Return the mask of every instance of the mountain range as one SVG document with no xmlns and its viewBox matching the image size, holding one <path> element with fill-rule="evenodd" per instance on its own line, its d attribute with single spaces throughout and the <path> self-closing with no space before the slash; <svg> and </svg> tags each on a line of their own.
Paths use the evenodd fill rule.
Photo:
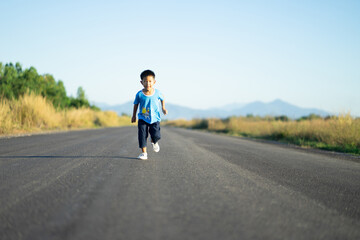
<svg viewBox="0 0 360 240">
<path fill-rule="evenodd" d="M 250 114 L 256 116 L 278 116 L 285 115 L 290 118 L 295 119 L 312 114 L 316 114 L 324 117 L 332 114 L 319 109 L 311 108 L 302 108 L 288 103 L 279 99 L 273 101 L 268 103 L 257 101 L 245 104 L 237 103 L 231 104 L 218 108 L 212 108 L 203 110 L 201 109 L 195 109 L 174 104 L 166 103 L 166 107 L 169 112 L 170 113 L 162 118 L 171 120 L 175 119 L 212 118 L 224 118 L 232 116 L 246 116 Z M 116 112 L 120 115 L 123 114 L 132 115 L 133 103 L 130 101 L 123 104 L 115 105 L 110 105 L 102 103 L 96 103 L 94 104 L 104 110 L 112 110 Z"/>
</svg>

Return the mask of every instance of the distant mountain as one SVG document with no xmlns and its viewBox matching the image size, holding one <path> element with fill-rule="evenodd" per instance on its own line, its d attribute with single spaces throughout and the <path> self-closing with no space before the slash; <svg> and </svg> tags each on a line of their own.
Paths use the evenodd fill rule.
<svg viewBox="0 0 360 240">
<path fill-rule="evenodd" d="M 237 114 L 236 115 L 243 115 L 251 114 L 255 116 L 267 116 L 265 115 L 276 116 L 285 115 L 291 118 L 295 119 L 312 114 L 316 114 L 324 117 L 331 114 L 325 111 L 313 108 L 301 108 L 278 99 L 269 103 L 265 103 L 258 101 L 248 104 L 236 110 Z"/>
<path fill-rule="evenodd" d="M 221 108 L 215 108 L 203 110 L 195 109 L 169 103 L 165 103 L 170 115 L 163 117 L 170 120 L 184 118 L 182 119 L 205 118 L 225 118 L 231 116 L 245 116 L 249 114 L 256 116 L 267 116 L 265 115 L 276 116 L 285 115 L 290 118 L 295 119 L 312 114 L 316 114 L 324 117 L 332 114 L 325 111 L 313 108 L 301 108 L 278 99 L 268 103 L 257 101 L 246 104 L 240 104 L 236 103 L 227 105 Z M 109 105 L 102 103 L 96 103 L 94 104 L 104 110 L 112 110 L 116 112 L 120 115 L 123 114 L 132 115 L 133 103 L 130 101 L 123 104 L 115 105 Z"/>
</svg>

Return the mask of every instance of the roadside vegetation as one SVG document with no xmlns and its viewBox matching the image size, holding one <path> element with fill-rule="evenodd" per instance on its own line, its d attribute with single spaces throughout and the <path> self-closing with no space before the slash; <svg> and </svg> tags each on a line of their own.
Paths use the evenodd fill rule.
<svg viewBox="0 0 360 240">
<path fill-rule="evenodd" d="M 285 116 L 273 117 L 258 117 L 250 115 L 246 117 L 232 117 L 224 119 L 203 119 L 167 121 L 166 125 L 196 129 L 201 129 L 216 132 L 229 134 L 234 136 L 238 136 L 274 140 L 294 144 L 304 147 L 309 147 L 355 154 L 360 154 L 360 118 L 353 118 L 350 114 L 335 116 L 331 116 L 324 118 L 313 114 L 296 120 L 292 120 Z"/>
<path fill-rule="evenodd" d="M 104 112 L 95 106 L 91 105 L 86 97 L 83 88 L 79 87 L 77 93 L 77 97 L 67 96 L 65 88 L 62 81 L 56 81 L 51 74 L 39 75 L 34 67 L 23 70 L 19 63 L 13 64 L 11 63 L 4 65 L 0 62 L 0 135 L 13 134 L 49 130 L 60 130 L 101 127 L 110 127 L 130 125 L 130 116 L 118 116 L 115 112 L 109 111 Z"/>
</svg>

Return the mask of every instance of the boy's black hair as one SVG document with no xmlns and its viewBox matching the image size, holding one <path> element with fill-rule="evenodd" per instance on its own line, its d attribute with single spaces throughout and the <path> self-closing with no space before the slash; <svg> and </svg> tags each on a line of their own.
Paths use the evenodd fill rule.
<svg viewBox="0 0 360 240">
<path fill-rule="evenodd" d="M 155 73 L 152 71 L 150 70 L 146 70 L 142 72 L 140 76 L 141 80 L 143 80 L 143 78 L 149 76 L 153 76 L 155 79 Z"/>
</svg>

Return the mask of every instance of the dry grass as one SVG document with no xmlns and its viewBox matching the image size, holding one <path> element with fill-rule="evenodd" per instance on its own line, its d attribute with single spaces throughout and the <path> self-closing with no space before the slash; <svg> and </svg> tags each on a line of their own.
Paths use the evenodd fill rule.
<svg viewBox="0 0 360 240">
<path fill-rule="evenodd" d="M 296 121 L 277 121 L 273 119 L 259 118 L 233 117 L 226 119 L 212 119 L 194 120 L 188 121 L 184 120 L 168 121 L 168 125 L 191 128 L 204 129 L 216 132 L 222 132 L 234 135 L 277 140 L 293 143 L 303 146 L 307 146 L 331 150 L 360 154 L 360 118 L 354 119 L 350 114 L 348 114 L 326 119 L 319 119 Z"/>
<path fill-rule="evenodd" d="M 107 127 L 119 126 L 130 125 L 130 118 L 127 116 L 118 116 L 115 112 L 111 111 L 105 111 L 103 112 L 96 112 L 95 115 L 95 123 L 100 126 Z"/>
<path fill-rule="evenodd" d="M 51 103 L 46 100 L 46 98 L 32 94 L 27 94 L 17 100 L 10 101 L 5 99 L 0 99 L 0 134 L 8 134 L 46 130 L 83 128 L 104 127 L 113 127 L 118 126 L 131 125 L 129 117 L 125 116 L 119 117 L 115 112 L 109 111 L 104 112 L 100 111 L 95 111 L 87 108 L 79 109 L 74 109 L 57 111 Z"/>
<path fill-rule="evenodd" d="M 4 99 L 1 99 L 0 104 L 0 134 L 5 133 L 9 131 L 14 127 L 14 123 L 12 121 L 12 115 L 10 105 L 8 101 Z"/>
</svg>

